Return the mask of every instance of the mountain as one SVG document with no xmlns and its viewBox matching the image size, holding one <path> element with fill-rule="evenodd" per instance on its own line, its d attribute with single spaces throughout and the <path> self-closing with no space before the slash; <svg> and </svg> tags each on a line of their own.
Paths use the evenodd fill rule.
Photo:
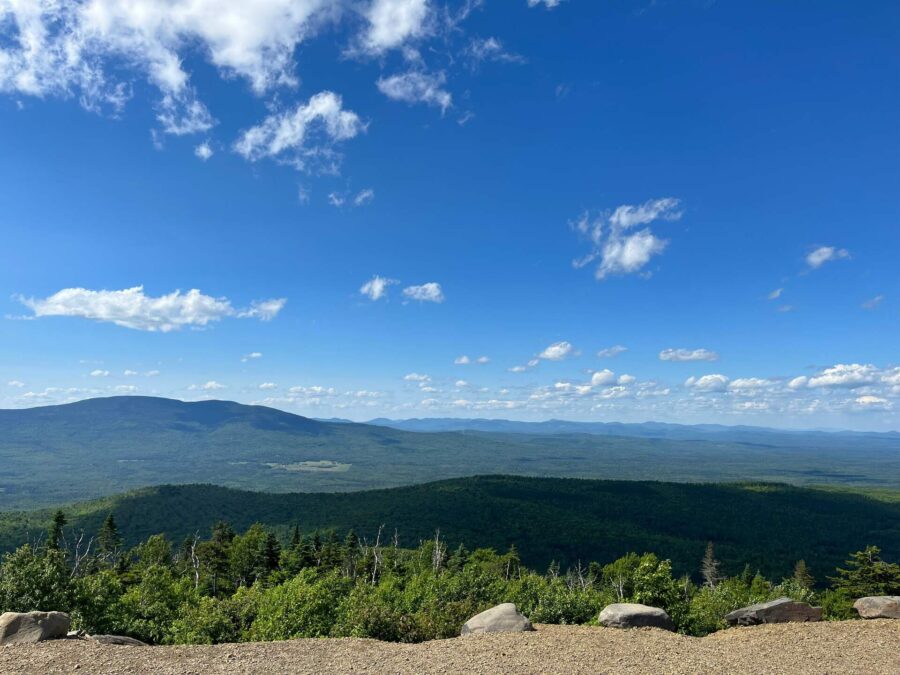
<svg viewBox="0 0 900 675">
<path fill-rule="evenodd" d="M 820 581 L 852 552 L 872 543 L 882 547 L 886 560 L 900 557 L 900 492 L 890 495 L 895 501 L 878 500 L 855 493 L 771 484 L 696 484 L 482 476 L 391 489 L 345 493 L 266 494 L 202 485 L 153 487 L 64 509 L 74 529 L 95 533 L 108 513 L 113 513 L 127 544 L 134 544 L 155 533 L 164 533 L 177 543 L 196 532 L 207 535 L 212 524 L 224 519 L 241 532 L 256 521 L 278 529 L 284 539 L 295 524 L 307 532 L 319 528 L 335 528 L 341 537 L 351 528 L 371 541 L 380 525 L 391 535 L 396 527 L 401 545 L 414 545 L 438 531 L 448 546 L 493 547 L 502 551 L 515 544 L 527 565 L 544 570 L 553 559 L 565 566 L 592 560 L 608 562 L 630 551 L 651 551 L 671 559 L 678 573 L 696 573 L 707 541 L 713 541 L 727 573 L 736 574 L 747 564 L 774 578 L 789 574 L 795 561 L 804 558 Z M 0 548 L 8 549 L 45 532 L 53 510 L 0 514 Z"/>
<path fill-rule="evenodd" d="M 584 422 L 553 419 L 539 422 L 530 422 L 499 419 L 471 418 L 416 418 L 399 420 L 377 418 L 366 422 L 371 425 L 383 426 L 402 430 L 420 432 L 478 431 L 492 433 L 555 434 L 585 434 L 648 438 L 664 438 L 686 440 L 729 440 L 739 442 L 751 442 L 763 439 L 778 439 L 787 444 L 820 443 L 838 442 L 862 438 L 876 443 L 881 442 L 896 448 L 900 438 L 900 432 L 865 432 L 834 430 L 794 430 L 747 426 L 732 426 L 709 424 L 689 425 L 655 422 L 633 423 L 607 422 Z"/>
<path fill-rule="evenodd" d="M 369 424 L 317 421 L 278 410 L 223 401 L 186 402 L 150 397 L 116 397 L 92 399 L 70 404 L 17 410 L 0 410 L 0 509 L 25 508 L 95 498 L 144 486 L 177 483 L 213 483 L 234 488 L 278 492 L 344 491 L 392 487 L 448 478 L 487 474 L 685 481 L 779 481 L 800 484 L 832 483 L 877 488 L 900 488 L 900 441 L 888 438 L 821 434 L 749 434 L 745 440 L 711 436 L 693 439 L 663 438 L 572 433 L 503 433 L 475 431 L 420 433 Z"/>
</svg>

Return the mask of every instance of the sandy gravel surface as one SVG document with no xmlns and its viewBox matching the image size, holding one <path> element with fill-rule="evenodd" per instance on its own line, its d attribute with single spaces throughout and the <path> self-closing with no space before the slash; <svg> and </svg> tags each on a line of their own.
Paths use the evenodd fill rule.
<svg viewBox="0 0 900 675">
<path fill-rule="evenodd" d="M 162 675 L 264 673 L 591 673 L 848 673 L 897 675 L 900 671 L 900 621 L 883 620 L 762 626 L 730 629 L 699 640 L 652 629 L 620 630 L 591 627 L 538 626 L 534 633 L 481 635 L 414 645 L 405 645 L 355 639 L 301 640 L 283 642 L 171 647 L 130 647 L 102 646 L 82 641 L 55 641 L 37 645 L 0 647 L 0 673 L 157 673 Z"/>
</svg>

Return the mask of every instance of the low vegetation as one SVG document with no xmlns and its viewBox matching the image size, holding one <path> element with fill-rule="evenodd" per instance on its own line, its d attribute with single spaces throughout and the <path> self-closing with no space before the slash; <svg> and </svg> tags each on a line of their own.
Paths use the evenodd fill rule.
<svg viewBox="0 0 900 675">
<path fill-rule="evenodd" d="M 350 532 L 341 540 L 334 531 L 302 533 L 295 528 L 287 542 L 257 523 L 239 535 L 226 523 L 215 524 L 209 538 L 190 537 L 177 544 L 157 534 L 126 550 L 113 517 L 109 515 L 93 538 L 70 529 L 62 511 L 58 511 L 40 545 L 24 545 L 5 556 L 0 567 L 0 611 L 59 610 L 70 612 L 76 627 L 92 633 L 122 633 L 152 643 L 211 643 L 335 636 L 369 637 L 392 641 L 415 642 L 454 636 L 469 617 L 497 603 L 513 601 L 536 623 L 592 624 L 605 604 L 624 601 L 663 607 L 681 632 L 700 636 L 724 627 L 723 615 L 738 607 L 782 596 L 822 604 L 829 619 L 851 618 L 853 598 L 873 594 L 900 594 L 900 565 L 884 561 L 875 546 L 856 553 L 828 580 L 830 587 L 816 583 L 804 561 L 797 561 L 792 574 L 778 581 L 769 580 L 748 566 L 738 576 L 724 577 L 712 544 L 708 545 L 695 577 L 673 575 L 671 562 L 652 553 L 631 553 L 609 563 L 590 562 L 563 569 L 553 562 L 544 574 L 525 568 L 515 547 L 501 554 L 491 549 L 448 548 L 439 532 L 415 548 L 400 548 L 397 536 L 382 529 L 369 541 Z"/>
</svg>

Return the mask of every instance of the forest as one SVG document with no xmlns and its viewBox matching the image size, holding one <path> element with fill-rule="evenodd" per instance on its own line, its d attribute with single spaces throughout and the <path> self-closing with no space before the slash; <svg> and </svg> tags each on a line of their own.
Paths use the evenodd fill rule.
<svg viewBox="0 0 900 675">
<path fill-rule="evenodd" d="M 652 553 L 631 553 L 609 562 L 590 561 L 565 568 L 553 561 L 544 572 L 526 569 L 515 546 L 503 551 L 449 547 L 438 530 L 414 549 L 399 546 L 399 534 L 380 529 L 369 539 L 350 531 L 340 538 L 334 530 L 302 532 L 295 527 L 286 542 L 258 523 L 239 534 L 226 522 L 216 523 L 207 537 L 194 536 L 175 542 L 156 534 L 130 548 L 125 547 L 113 515 L 107 516 L 96 534 L 72 530 L 63 511 L 57 511 L 40 543 L 24 545 L 5 555 L 0 566 L 0 611 L 59 610 L 72 614 L 74 628 L 92 633 L 122 634 L 155 644 L 192 644 L 351 636 L 412 643 L 455 636 L 468 618 L 499 602 L 513 602 L 536 623 L 595 624 L 600 609 L 612 602 L 636 602 L 665 608 L 681 633 L 700 636 L 724 628 L 724 614 L 739 607 L 783 596 L 822 605 L 827 619 L 853 619 L 852 599 L 865 595 L 900 594 L 900 565 L 883 559 L 877 546 L 856 552 L 826 579 L 814 579 L 805 560 L 797 560 L 790 576 L 769 580 L 749 566 L 733 577 L 725 575 L 710 541 L 693 575 L 673 575 L 671 562 Z"/>
</svg>

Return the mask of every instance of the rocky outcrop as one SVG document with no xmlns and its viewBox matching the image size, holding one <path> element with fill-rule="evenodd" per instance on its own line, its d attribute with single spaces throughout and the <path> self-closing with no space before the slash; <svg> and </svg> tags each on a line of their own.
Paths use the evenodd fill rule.
<svg viewBox="0 0 900 675">
<path fill-rule="evenodd" d="M 24 613 L 6 612 L 0 616 L 0 645 L 37 643 L 46 640 L 66 638 L 71 624 L 70 618 L 67 614 L 60 612 L 35 612 Z"/>
<path fill-rule="evenodd" d="M 635 603 L 616 603 L 607 606 L 600 612 L 599 621 L 603 626 L 614 628 L 654 627 L 672 631 L 676 630 L 673 621 L 663 609 Z"/>
<path fill-rule="evenodd" d="M 876 619 L 880 618 L 895 619 L 900 619 L 900 596 L 870 596 L 858 599 L 853 605 L 861 617 L 865 619 Z"/>
<path fill-rule="evenodd" d="M 731 626 L 744 626 L 773 623 L 801 622 L 822 621 L 822 609 L 805 603 L 793 601 L 789 598 L 783 597 L 769 602 L 761 603 L 738 609 L 726 615 L 724 620 Z"/>
<path fill-rule="evenodd" d="M 479 633 L 512 632 L 534 631 L 531 621 L 518 610 L 514 603 L 504 603 L 487 610 L 469 619 L 463 626 L 461 632 L 462 636 Z"/>
<path fill-rule="evenodd" d="M 92 635 L 87 638 L 100 644 L 107 645 L 136 646 L 141 647 L 149 645 L 139 640 L 127 636 L 111 635 Z"/>
</svg>

